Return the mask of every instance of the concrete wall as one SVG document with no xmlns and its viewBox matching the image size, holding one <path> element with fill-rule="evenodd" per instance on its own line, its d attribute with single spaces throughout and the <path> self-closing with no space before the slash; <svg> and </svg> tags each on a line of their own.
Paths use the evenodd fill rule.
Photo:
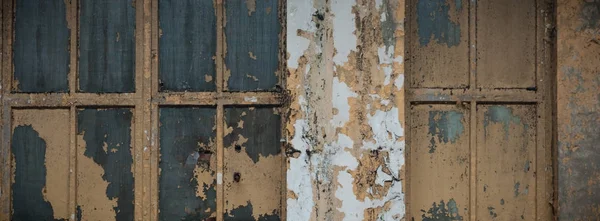
<svg viewBox="0 0 600 221">
<path fill-rule="evenodd" d="M 558 141 L 558 211 L 560 220 L 594 220 L 600 217 L 600 0 L 558 0 L 557 5 L 557 83 L 557 119 Z"/>
<path fill-rule="evenodd" d="M 404 162 L 404 97 L 403 90 L 404 74 L 403 70 L 404 32 L 403 22 L 405 5 L 403 0 L 308 0 L 304 1 L 287 1 L 287 43 L 289 75 L 287 79 L 287 87 L 291 94 L 289 113 L 290 122 L 285 129 L 287 137 L 291 144 L 288 151 L 290 157 L 287 174 L 288 197 L 287 202 L 287 220 L 401 220 L 405 213 L 403 170 Z"/>
</svg>

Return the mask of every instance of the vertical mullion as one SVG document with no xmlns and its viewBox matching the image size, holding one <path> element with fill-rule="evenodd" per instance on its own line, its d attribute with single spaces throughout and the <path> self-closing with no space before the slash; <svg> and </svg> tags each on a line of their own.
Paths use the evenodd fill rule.
<svg viewBox="0 0 600 221">
<path fill-rule="evenodd" d="M 470 86 L 469 87 L 471 92 L 475 91 L 477 87 L 476 73 L 477 61 L 477 56 L 476 35 L 477 27 L 476 23 L 477 19 L 476 17 L 477 9 L 476 1 L 469 1 L 469 26 L 468 24 L 469 32 L 469 62 L 470 60 L 469 67 L 470 73 L 469 82 Z"/>
<path fill-rule="evenodd" d="M 217 155 L 217 185 L 216 190 L 217 194 L 216 199 L 217 206 L 216 219 L 218 221 L 222 221 L 224 212 L 224 195 L 223 176 L 224 154 L 223 140 L 224 132 L 224 109 L 223 102 L 220 100 L 223 94 L 224 81 L 223 83 L 224 75 L 224 60 L 225 46 L 224 25 L 225 17 L 223 0 L 216 0 L 216 5 L 214 6 L 216 10 L 216 22 L 217 20 L 216 29 L 217 38 L 216 61 L 216 91 L 218 95 L 217 98 L 217 110 L 216 123 L 217 131 L 216 135 Z"/>
<path fill-rule="evenodd" d="M 469 145 L 470 151 L 470 172 L 469 177 L 470 181 L 469 196 L 469 202 L 470 220 L 473 221 L 477 220 L 477 146 L 477 123 L 476 119 L 477 111 L 477 103 L 475 100 L 470 102 L 470 132 L 469 130 L 470 141 Z M 469 91 L 472 93 L 476 93 L 477 85 L 477 53 L 476 34 L 477 28 L 476 22 L 477 8 L 476 1 L 469 1 L 468 30 L 469 28 L 469 81 Z"/>
<path fill-rule="evenodd" d="M 4 99 L 10 92 L 10 87 L 12 80 L 12 52 L 10 49 L 12 44 L 13 32 L 13 1 L 4 1 L 2 5 L 2 78 L 1 85 L 2 97 L 1 101 L 3 105 L 2 112 L 2 144 L 0 148 L 1 163 L 2 167 L 0 181 L 0 221 L 9 220 L 11 208 L 10 196 L 11 192 L 10 186 L 11 180 L 11 168 L 10 135 L 12 129 L 10 125 L 11 113 L 11 109 L 9 103 L 4 101 Z"/>
<path fill-rule="evenodd" d="M 0 221 L 6 221 L 10 220 L 11 202 L 11 191 L 10 187 L 12 174 L 11 162 L 10 141 L 10 137 L 12 129 L 11 124 L 11 108 L 8 102 L 3 102 L 3 116 L 2 123 L 3 127 L 2 136 L 2 146 L 0 150 L 2 158 L 2 177 L 1 189 L 2 193 L 0 196 Z"/>
<path fill-rule="evenodd" d="M 152 39 L 152 21 L 151 0 L 144 0 L 142 1 L 136 1 L 136 24 L 136 70 L 136 111 L 137 115 L 135 124 L 136 128 L 135 134 L 136 138 L 136 150 L 135 155 L 136 161 L 136 171 L 139 176 L 136 180 L 137 186 L 142 188 L 142 191 L 136 191 L 136 199 L 141 201 L 136 203 L 136 208 L 139 212 L 135 213 L 137 220 L 151 220 L 151 205 L 155 202 L 150 200 L 152 193 L 150 190 L 153 184 L 150 160 L 154 151 L 152 147 L 151 135 L 153 128 L 151 112 L 152 84 L 152 74 L 151 58 L 147 55 L 151 55 Z"/>
<path fill-rule="evenodd" d="M 151 66 L 150 73 L 145 73 L 150 75 L 150 95 L 150 133 L 150 163 L 149 167 L 150 178 L 149 182 L 150 188 L 150 214 L 148 220 L 158 220 L 159 182 L 159 157 L 160 157 L 157 137 L 158 131 L 158 104 L 152 102 L 152 99 L 158 96 L 158 57 L 160 56 L 158 53 L 159 31 L 158 10 L 158 0 L 148 0 L 150 5 L 151 21 L 151 33 L 150 37 L 151 45 Z"/>
<path fill-rule="evenodd" d="M 70 211 L 71 215 L 70 220 L 75 220 L 77 212 L 77 201 L 76 197 L 77 189 L 77 183 L 76 179 L 77 173 L 77 160 L 76 131 L 77 120 L 76 115 L 77 107 L 71 104 L 69 114 L 69 137 L 70 141 L 69 146 L 69 190 L 67 200 L 68 198 L 68 207 Z"/>
<path fill-rule="evenodd" d="M 469 148 L 470 146 L 470 172 L 469 176 L 470 182 L 469 194 L 470 204 L 470 220 L 473 221 L 477 220 L 477 176 L 476 178 L 477 172 L 477 123 L 476 119 L 477 109 L 477 102 L 473 100 L 470 104 L 470 129 L 469 133 L 470 139 Z"/>
<path fill-rule="evenodd" d="M 70 67 L 68 77 L 69 94 L 71 98 L 77 91 L 77 84 L 78 62 L 78 56 L 79 52 L 78 48 L 79 26 L 78 12 L 79 0 L 72 0 L 67 11 L 67 24 L 70 31 Z"/>
</svg>

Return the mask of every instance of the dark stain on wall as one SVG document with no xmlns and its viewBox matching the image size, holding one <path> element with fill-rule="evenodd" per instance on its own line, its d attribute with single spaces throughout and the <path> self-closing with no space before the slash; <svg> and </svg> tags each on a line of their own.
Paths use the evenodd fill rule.
<svg viewBox="0 0 600 221">
<path fill-rule="evenodd" d="M 233 128 L 232 132 L 224 137 L 224 144 L 225 148 L 236 148 L 236 150 L 241 149 L 242 146 L 238 147 L 234 145 L 238 139 L 239 134 L 248 139 L 248 140 L 243 146 L 245 148 L 245 152 L 253 161 L 255 163 L 259 161 L 259 156 L 267 157 L 270 155 L 279 155 L 281 151 L 280 144 L 280 134 L 277 132 L 281 131 L 280 116 L 273 113 L 273 109 L 269 108 L 226 108 L 224 116 L 226 117 L 226 125 Z M 236 126 L 240 121 L 243 121 L 243 129 Z M 274 133 L 265 132 L 266 130 L 270 131 L 274 131 Z"/>
<path fill-rule="evenodd" d="M 20 92 L 64 92 L 68 91 L 69 53 L 69 47 L 70 31 L 67 26 L 65 1 L 61 0 L 46 1 L 30 0 L 21 0 L 16 1 L 15 14 L 15 35 L 13 48 L 14 54 L 14 77 L 13 90 Z"/>
<path fill-rule="evenodd" d="M 230 71 L 230 76 L 225 76 L 227 89 L 233 91 L 266 91 L 275 89 L 278 82 L 277 72 L 278 62 L 279 34 L 282 28 L 278 18 L 278 0 L 261 0 L 255 1 L 255 6 L 254 10 L 248 8 L 247 1 L 229 0 L 226 3 L 226 26 L 225 30 L 227 47 L 227 51 L 225 59 L 227 67 Z"/>
<path fill-rule="evenodd" d="M 159 184 L 159 220 L 203 220 L 216 217 L 212 216 L 216 211 L 216 186 L 215 171 L 216 165 L 210 165 L 210 157 L 216 154 L 215 140 L 216 136 L 215 121 L 216 110 L 212 108 L 192 108 L 166 107 L 160 109 L 160 149 L 161 157 L 159 166 L 161 170 Z M 211 180 L 198 180 L 193 170 L 198 166 L 204 171 L 211 174 Z M 205 198 L 198 197 L 197 192 L 199 187 L 203 193 Z M 203 186 L 197 185 L 204 182 Z"/>
<path fill-rule="evenodd" d="M 161 85 L 160 91 L 214 91 L 216 87 L 215 64 L 214 56 L 216 56 L 216 19 L 215 8 L 212 1 L 180 0 L 161 0 L 159 3 L 159 21 L 160 31 L 159 46 L 159 73 Z"/>
<path fill-rule="evenodd" d="M 45 164 L 46 150 L 46 143 L 32 127 L 30 124 L 25 126 L 18 126 L 14 129 L 12 137 L 11 150 L 15 160 L 14 182 L 12 185 L 12 220 L 16 221 L 21 220 L 54 220 L 52 205 L 44 199 L 43 192 L 46 185 L 46 168 Z"/>
<path fill-rule="evenodd" d="M 116 220 L 133 220 L 134 213 L 134 179 L 132 171 L 133 158 L 131 149 L 131 126 L 133 114 L 130 109 L 124 108 L 115 108 L 111 109 L 82 109 L 78 111 L 77 116 L 78 127 L 77 134 L 82 135 L 86 143 L 85 156 L 91 159 L 97 164 L 103 168 L 104 172 L 103 179 L 108 182 L 106 193 L 108 199 L 117 199 L 117 207 L 113 208 L 116 214 Z"/>
<path fill-rule="evenodd" d="M 248 201 L 246 206 L 241 206 L 232 210 L 228 213 L 224 215 L 224 220 L 227 221 L 246 221 L 250 220 L 267 221 L 277 221 L 281 220 L 278 214 L 277 215 L 277 211 L 273 211 L 273 214 L 267 215 L 260 215 L 258 219 L 255 219 L 253 215 L 253 207 L 250 201 Z"/>
<path fill-rule="evenodd" d="M 381 33 L 383 40 L 383 42 L 386 47 L 386 52 L 391 49 L 393 49 L 389 47 L 395 47 L 396 43 L 396 39 L 395 35 L 396 29 L 396 19 L 394 18 L 395 8 L 398 7 L 397 2 L 392 0 L 383 0 L 382 8 L 381 9 L 386 19 L 381 21 Z"/>
<path fill-rule="evenodd" d="M 600 30 L 600 0 L 589 0 L 585 1 L 582 1 L 583 4 L 580 13 L 582 21 L 581 29 L 589 29 L 593 31 L 598 31 L 599 28 Z"/>
<path fill-rule="evenodd" d="M 429 114 L 429 132 L 428 132 L 431 137 L 430 144 L 430 153 L 434 153 L 436 149 L 436 143 L 449 143 L 447 142 L 455 143 L 464 131 L 463 118 L 463 113 L 455 111 L 430 111 Z"/>
<path fill-rule="evenodd" d="M 134 78 L 135 74 L 135 11 L 133 0 L 113 1 L 82 0 L 80 3 L 79 70 L 79 91 L 84 92 L 100 93 L 135 92 Z"/>
<path fill-rule="evenodd" d="M 447 204 L 442 200 L 438 203 L 434 202 L 431 208 L 427 211 L 421 210 L 423 213 L 421 217 L 423 221 L 462 221 L 463 217 L 459 213 L 459 208 L 456 203 L 454 199 L 450 199 Z"/>
<path fill-rule="evenodd" d="M 450 0 L 418 0 L 417 7 L 417 18 L 419 41 L 421 46 L 425 46 L 429 44 L 432 39 L 437 41 L 438 44 L 445 44 L 449 47 L 458 46 L 460 42 L 460 24 L 457 22 L 451 21 L 450 16 Z M 455 0 L 454 5 L 455 3 L 456 12 L 462 10 L 462 0 Z"/>
</svg>

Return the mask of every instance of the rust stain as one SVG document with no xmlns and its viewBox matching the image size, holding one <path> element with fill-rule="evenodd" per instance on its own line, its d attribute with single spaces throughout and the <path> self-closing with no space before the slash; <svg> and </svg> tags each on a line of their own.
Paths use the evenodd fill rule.
<svg viewBox="0 0 600 221">
<path fill-rule="evenodd" d="M 42 139 L 46 142 L 46 157 L 45 161 L 46 171 L 46 185 L 43 192 L 44 199 L 50 203 L 54 212 L 54 219 L 68 219 L 70 216 L 70 210 L 68 206 L 67 196 L 69 192 L 69 162 L 68 158 L 69 154 L 69 111 L 62 109 L 47 109 L 43 110 L 27 109 L 22 110 L 17 110 L 13 112 L 13 130 L 16 126 L 25 125 L 31 125 L 35 131 L 37 131 Z M 13 158 L 12 163 L 12 174 L 14 183 L 14 176 L 15 162 Z"/>
</svg>

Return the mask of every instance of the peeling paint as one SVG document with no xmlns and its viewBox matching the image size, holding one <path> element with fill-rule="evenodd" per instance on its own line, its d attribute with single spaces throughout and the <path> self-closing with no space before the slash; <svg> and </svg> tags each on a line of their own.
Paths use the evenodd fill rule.
<svg viewBox="0 0 600 221">
<path fill-rule="evenodd" d="M 436 143 L 441 143 L 441 142 L 448 143 L 448 142 L 455 143 L 457 139 L 461 136 L 464 131 L 463 118 L 464 117 L 462 113 L 455 111 L 430 111 L 429 114 L 429 135 L 431 136 L 430 145 L 430 153 L 434 153 L 436 148 Z M 437 137 L 437 142 L 436 142 L 435 138 Z"/>
<path fill-rule="evenodd" d="M 431 208 L 427 211 L 422 210 L 423 214 L 422 215 L 422 220 L 425 221 L 462 221 L 463 217 L 459 213 L 459 208 L 456 203 L 454 199 L 450 199 L 446 205 L 442 199 L 438 204 L 435 202 L 433 203 Z"/>
<path fill-rule="evenodd" d="M 459 23 L 451 20 L 450 0 L 419 0 L 417 4 L 417 17 L 419 41 L 422 47 L 428 45 L 432 40 L 436 40 L 438 44 L 445 44 L 450 47 L 459 45 L 461 37 L 461 27 Z M 462 4 L 461 0 L 455 0 L 455 10 L 458 11 L 462 10 Z"/>
</svg>

